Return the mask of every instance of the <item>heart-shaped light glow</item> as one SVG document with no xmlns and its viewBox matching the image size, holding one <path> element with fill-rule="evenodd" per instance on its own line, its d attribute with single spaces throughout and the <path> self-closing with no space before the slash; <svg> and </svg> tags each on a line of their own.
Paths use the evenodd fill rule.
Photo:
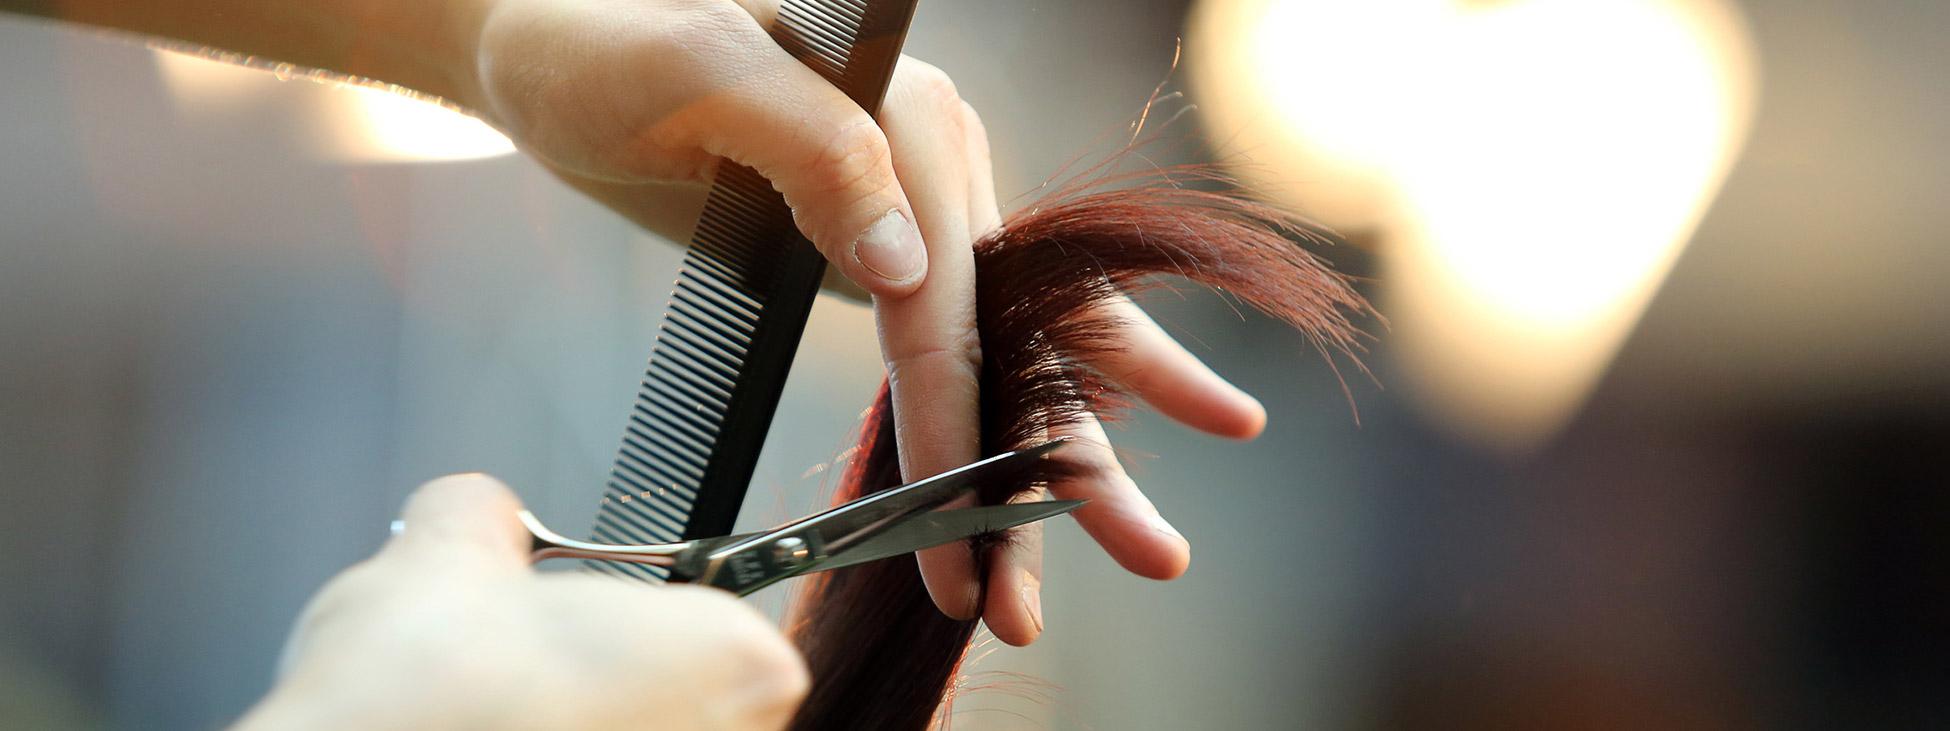
<svg viewBox="0 0 1950 731">
<path fill-rule="evenodd" d="M 1555 432 L 1584 399 L 1690 236 L 1735 156 L 1750 116 L 1754 85 L 1753 52 L 1737 14 L 1716 0 L 1207 0 L 1197 9 L 1189 49 L 1199 102 L 1217 139 L 1236 139 L 1237 152 L 1254 163 L 1240 173 L 1344 229 L 1371 232 L 1382 247 L 1384 310 L 1392 319 L 1394 348 L 1424 404 L 1455 430 L 1485 442 L 1520 450 Z"/>
</svg>

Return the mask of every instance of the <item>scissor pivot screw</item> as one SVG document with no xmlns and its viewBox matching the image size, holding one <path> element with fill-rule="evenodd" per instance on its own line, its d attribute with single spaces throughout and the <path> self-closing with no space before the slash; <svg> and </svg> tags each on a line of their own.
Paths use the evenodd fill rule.
<svg viewBox="0 0 1950 731">
<path fill-rule="evenodd" d="M 791 535 L 780 539 L 773 545 L 774 563 L 779 567 L 788 569 L 795 568 L 809 561 L 811 557 L 811 549 L 803 539 Z"/>
</svg>

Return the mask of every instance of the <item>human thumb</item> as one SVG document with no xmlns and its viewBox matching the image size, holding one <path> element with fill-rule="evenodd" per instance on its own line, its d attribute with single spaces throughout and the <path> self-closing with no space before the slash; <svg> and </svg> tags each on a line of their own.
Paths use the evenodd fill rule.
<svg viewBox="0 0 1950 731">
<path fill-rule="evenodd" d="M 529 563 L 529 537 L 517 516 L 523 505 L 508 485 L 484 473 L 463 473 L 438 478 L 419 487 L 406 501 L 395 535 L 381 555 L 397 555 L 467 563 L 481 562 L 498 567 L 526 567 Z"/>
</svg>

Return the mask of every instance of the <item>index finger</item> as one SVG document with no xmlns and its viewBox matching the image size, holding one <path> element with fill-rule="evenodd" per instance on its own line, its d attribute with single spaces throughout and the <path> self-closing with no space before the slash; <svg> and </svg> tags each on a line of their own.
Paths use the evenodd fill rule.
<svg viewBox="0 0 1950 731">
<path fill-rule="evenodd" d="M 881 123 L 889 141 L 897 177 L 912 203 L 927 251 L 929 274 L 913 294 L 900 298 L 877 296 L 875 301 L 881 346 L 888 372 L 903 477 L 910 482 L 972 462 L 979 456 L 979 371 L 981 355 L 975 320 L 975 279 L 969 203 L 964 107 L 946 75 L 930 66 L 903 57 L 882 110 Z M 981 590 L 972 555 L 966 545 L 956 544 L 923 551 L 918 556 L 929 593 L 944 612 L 962 619 L 976 616 Z"/>
</svg>

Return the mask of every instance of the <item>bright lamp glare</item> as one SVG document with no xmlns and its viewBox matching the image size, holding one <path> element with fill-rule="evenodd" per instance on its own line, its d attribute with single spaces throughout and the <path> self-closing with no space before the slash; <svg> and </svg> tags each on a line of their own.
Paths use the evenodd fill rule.
<svg viewBox="0 0 1950 731">
<path fill-rule="evenodd" d="M 347 87 L 351 94 L 352 112 L 345 121 L 344 149 L 349 157 L 381 162 L 448 161 L 488 158 L 512 153 L 515 149 L 510 139 L 479 120 L 429 102 L 373 88 Z"/>
<path fill-rule="evenodd" d="M 277 99 L 277 103 L 301 106 L 321 124 L 302 128 L 309 137 L 300 144 L 333 161 L 355 163 L 455 161 L 488 158 L 512 153 L 515 148 L 509 139 L 481 121 L 430 102 L 376 88 L 339 82 L 318 75 L 304 78 L 324 82 L 304 85 L 283 83 L 289 74 L 159 48 L 156 53 L 162 77 L 190 116 L 219 116 L 252 99 Z"/>
<path fill-rule="evenodd" d="M 1508 447 L 1525 447 L 1555 431 L 1581 403 L 1666 274 L 1718 188 L 1744 133 L 1751 105 L 1751 50 L 1732 10 L 1713 0 L 1212 0 L 1199 7 L 1192 48 L 1202 104 L 1220 135 L 1239 129 L 1240 151 L 1267 170 L 1257 180 L 1291 192 L 1303 210 L 1320 198 L 1330 224 L 1375 230 L 1383 243 L 1385 302 L 1406 372 L 1437 416 L 1469 436 Z M 1351 180 L 1351 192 L 1326 189 Z"/>
</svg>

